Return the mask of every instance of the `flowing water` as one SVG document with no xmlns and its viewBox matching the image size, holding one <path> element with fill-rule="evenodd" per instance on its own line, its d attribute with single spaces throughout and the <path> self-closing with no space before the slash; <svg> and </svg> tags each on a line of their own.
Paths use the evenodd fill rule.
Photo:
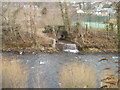
<svg viewBox="0 0 120 90">
<path fill-rule="evenodd" d="M 117 70 L 116 67 L 118 65 L 112 62 L 118 61 L 118 53 L 96 53 L 98 54 L 92 53 L 82 54 L 65 53 L 64 52 L 62 53 L 57 54 L 41 53 L 33 55 L 30 54 L 18 55 L 11 53 L 3 53 L 3 55 L 1 56 L 11 58 L 17 57 L 17 62 L 18 62 L 26 66 L 28 68 L 24 69 L 23 68 L 23 72 L 28 74 L 28 79 L 26 85 L 26 87 L 31 88 L 39 87 L 46 88 L 58 88 L 60 87 L 59 72 L 62 67 L 65 63 L 68 63 L 73 62 L 74 59 L 78 59 L 80 62 L 85 64 L 86 65 L 91 65 L 95 69 L 97 76 L 97 86 L 95 87 L 100 87 L 100 85 L 99 78 L 101 77 L 100 74 L 102 72 L 103 68 L 110 67 L 108 68 L 112 68 L 113 71 L 115 71 Z M 103 58 L 107 58 L 110 60 L 109 64 L 107 61 L 103 61 L 99 62 L 97 61 Z"/>
<path fill-rule="evenodd" d="M 63 51 L 67 52 L 78 53 L 79 52 L 77 48 L 76 44 L 67 44 L 63 45 Z"/>
</svg>

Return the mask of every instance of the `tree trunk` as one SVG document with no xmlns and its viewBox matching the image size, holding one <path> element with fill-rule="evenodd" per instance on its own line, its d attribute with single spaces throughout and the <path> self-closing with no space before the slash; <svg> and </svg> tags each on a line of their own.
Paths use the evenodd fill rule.
<svg viewBox="0 0 120 90">
<path fill-rule="evenodd" d="M 119 1 L 116 6 L 118 7 L 116 7 L 117 15 L 117 24 L 118 36 L 118 52 L 120 49 L 120 42 L 119 44 L 120 40 L 120 1 Z"/>
<path fill-rule="evenodd" d="M 68 10 L 66 2 L 65 2 L 62 4 L 61 2 L 59 3 L 62 15 L 63 22 L 65 26 L 66 31 L 70 32 L 70 22 L 68 14 Z"/>
</svg>

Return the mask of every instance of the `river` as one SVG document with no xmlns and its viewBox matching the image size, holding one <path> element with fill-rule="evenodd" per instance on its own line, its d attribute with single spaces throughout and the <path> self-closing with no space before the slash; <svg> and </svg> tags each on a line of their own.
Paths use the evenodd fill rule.
<svg viewBox="0 0 120 90">
<path fill-rule="evenodd" d="M 91 65 L 95 69 L 97 76 L 97 86 L 95 87 L 100 87 L 100 74 L 103 70 L 103 68 L 108 68 L 106 67 L 112 68 L 113 71 L 115 71 L 117 70 L 116 66 L 119 66 L 116 64 L 112 62 L 118 61 L 118 53 L 92 53 L 82 54 L 64 53 L 65 52 L 61 53 L 52 54 L 46 53 L 41 53 L 33 55 L 29 54 L 19 55 L 11 53 L 7 53 L 5 52 L 1 55 L 4 57 L 12 58 L 17 56 L 17 62 L 18 62 L 26 66 L 27 68 L 23 70 L 24 73 L 28 73 L 28 79 L 26 85 L 27 88 L 33 88 L 37 87 L 48 88 L 60 88 L 59 72 L 61 68 L 65 63 L 69 63 L 74 61 L 74 59 L 77 59 L 81 62 L 79 63 L 84 63 L 86 65 Z M 104 61 L 99 62 L 97 61 L 103 58 L 106 58 L 110 60 L 110 62 Z"/>
</svg>

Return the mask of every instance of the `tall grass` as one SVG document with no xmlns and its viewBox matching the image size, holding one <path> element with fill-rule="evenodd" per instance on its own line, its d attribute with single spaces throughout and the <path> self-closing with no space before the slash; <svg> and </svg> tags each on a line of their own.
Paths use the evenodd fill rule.
<svg viewBox="0 0 120 90">
<path fill-rule="evenodd" d="M 2 54 L 0 54 L 0 88 L 2 88 Z"/>
<path fill-rule="evenodd" d="M 92 68 L 92 67 L 89 66 L 88 68 L 85 64 L 81 64 L 77 62 L 72 62 L 74 63 L 67 64 L 63 66 L 60 72 L 60 76 L 61 86 L 63 88 L 95 88 L 96 86 L 96 76 L 95 72 Z"/>
<path fill-rule="evenodd" d="M 103 69 L 102 73 L 100 74 L 101 76 L 100 80 L 101 78 L 100 83 L 101 81 L 101 87 L 99 88 L 119 88 L 120 83 L 119 79 L 120 81 L 119 76 L 119 69 L 118 64 L 116 67 L 118 67 L 116 70 L 118 71 L 113 71 L 112 69 L 114 68 L 111 68 L 107 67 Z M 108 57 L 104 58 L 98 61 L 100 62 L 106 60 L 106 62 L 110 64 L 109 62 L 112 61 L 106 58 Z M 116 63 L 116 64 L 120 62 L 114 62 L 112 63 Z"/>
<path fill-rule="evenodd" d="M 2 84 L 3 88 L 24 88 L 28 86 L 26 84 L 27 80 L 27 74 L 24 74 L 23 71 L 23 65 L 22 65 L 19 63 L 14 59 L 13 60 L 6 58 L 1 59 L 3 60 L 2 65 Z"/>
</svg>

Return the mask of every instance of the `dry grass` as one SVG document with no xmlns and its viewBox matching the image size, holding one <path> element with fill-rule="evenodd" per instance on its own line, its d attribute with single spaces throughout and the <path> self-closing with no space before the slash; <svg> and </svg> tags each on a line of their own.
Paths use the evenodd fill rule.
<svg viewBox="0 0 120 90">
<path fill-rule="evenodd" d="M 63 66 L 60 72 L 60 76 L 61 86 L 63 88 L 95 88 L 96 86 L 96 76 L 95 71 L 91 68 L 93 67 L 88 66 L 90 67 L 88 67 L 83 64 L 81 64 L 77 62 L 72 62 L 74 63 L 68 64 Z"/>
<path fill-rule="evenodd" d="M 2 61 L 3 59 L 2 68 L 2 84 L 3 88 L 24 88 L 28 85 L 26 85 L 27 78 L 27 74 L 24 74 L 23 71 L 23 66 L 16 61 L 15 59 L 11 60 L 7 58 L 3 58 Z"/>
<path fill-rule="evenodd" d="M 45 47 L 50 46 L 52 43 L 53 38 L 52 38 L 48 36 L 46 36 L 48 35 L 44 33 L 40 30 L 38 30 L 36 35 L 32 34 L 32 36 L 30 36 L 30 32 L 26 33 L 28 32 L 22 31 L 21 34 L 22 39 L 21 37 L 18 41 L 17 39 L 17 35 L 16 38 L 13 34 L 12 36 L 13 33 L 8 33 L 8 35 L 3 35 L 3 45 L 2 49 L 4 50 L 8 50 L 9 49 L 18 51 L 20 49 L 24 49 L 36 47 L 39 49 L 44 46 Z M 11 39 L 13 40 L 10 40 Z"/>
<path fill-rule="evenodd" d="M 102 75 L 101 84 L 101 88 L 114 88 L 118 88 L 117 81 L 118 83 L 118 78 L 115 73 L 116 72 L 111 71 L 107 71 L 109 70 L 105 71 L 107 70 L 103 71 Z M 104 87 L 104 86 L 105 86 L 106 87 Z"/>
<path fill-rule="evenodd" d="M 72 41 L 78 45 L 78 46 L 82 48 L 86 51 L 92 51 L 99 52 L 103 51 L 107 52 L 108 50 L 108 52 L 113 51 L 117 51 L 118 49 L 117 45 L 118 46 L 117 32 L 115 31 L 109 31 L 109 35 L 107 35 L 107 31 L 105 30 L 89 30 L 87 33 L 87 35 L 84 31 L 82 34 L 78 33 L 72 33 L 71 40 Z M 75 38 L 76 37 L 78 38 Z"/>
<path fill-rule="evenodd" d="M 38 29 L 37 32 L 37 36 L 39 36 L 39 38 L 37 38 L 39 44 L 43 45 L 44 46 L 48 44 L 51 44 L 53 39 L 53 38 L 42 32 L 44 29 Z"/>
</svg>

